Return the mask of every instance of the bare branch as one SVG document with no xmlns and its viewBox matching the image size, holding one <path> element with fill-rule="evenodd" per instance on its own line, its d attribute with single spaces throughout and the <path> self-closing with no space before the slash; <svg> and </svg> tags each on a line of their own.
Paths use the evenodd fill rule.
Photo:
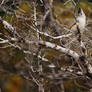
<svg viewBox="0 0 92 92">
<path fill-rule="evenodd" d="M 80 59 L 79 58 L 79 55 L 75 52 L 69 49 L 65 48 L 62 47 L 53 43 L 43 41 L 39 41 L 39 43 L 46 46 L 47 47 L 58 50 L 58 51 L 62 52 L 71 56 L 76 60 Z"/>
</svg>

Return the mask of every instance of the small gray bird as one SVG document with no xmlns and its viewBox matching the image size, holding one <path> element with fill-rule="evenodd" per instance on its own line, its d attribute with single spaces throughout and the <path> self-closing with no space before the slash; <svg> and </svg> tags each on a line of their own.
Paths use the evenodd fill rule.
<svg viewBox="0 0 92 92">
<path fill-rule="evenodd" d="M 74 22 L 70 28 L 72 30 L 77 30 L 77 27 L 80 28 L 78 29 L 82 31 L 85 27 L 86 25 L 86 16 L 82 9 L 80 8 L 79 7 L 78 14 L 78 15 L 76 19 L 75 24 Z"/>
</svg>

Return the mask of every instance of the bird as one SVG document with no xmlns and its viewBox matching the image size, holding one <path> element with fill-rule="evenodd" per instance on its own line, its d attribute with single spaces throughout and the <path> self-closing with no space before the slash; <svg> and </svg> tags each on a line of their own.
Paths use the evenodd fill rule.
<svg viewBox="0 0 92 92">
<path fill-rule="evenodd" d="M 76 17 L 76 21 L 70 26 L 70 30 L 78 30 L 79 29 L 81 31 L 85 29 L 86 23 L 86 16 L 82 8 L 79 8 L 78 11 L 78 16 Z"/>
</svg>

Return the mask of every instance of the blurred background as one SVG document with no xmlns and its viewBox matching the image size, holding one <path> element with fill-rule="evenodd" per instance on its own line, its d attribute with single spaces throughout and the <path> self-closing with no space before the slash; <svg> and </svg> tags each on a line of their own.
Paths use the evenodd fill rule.
<svg viewBox="0 0 92 92">
<path fill-rule="evenodd" d="M 22 71 L 26 72 L 27 74 L 27 68 L 25 65 L 25 55 L 22 51 L 12 47 L 4 48 L 2 48 L 8 44 L 0 44 L 0 86 L 1 90 L 0 92 L 38 92 L 38 86 L 31 80 L 27 80 L 21 75 Z M 32 18 L 33 16 L 33 3 L 35 0 L 0 0 L 1 5 L 0 6 L 0 16 L 9 23 L 13 25 L 18 27 L 17 29 L 21 36 L 22 35 L 21 33 L 25 34 L 22 36 L 24 37 L 27 35 L 24 33 L 24 29 L 25 31 L 28 29 L 25 25 L 24 17 L 25 18 Z M 54 13 L 55 17 L 58 22 L 58 23 L 63 24 L 67 26 L 70 26 L 75 19 L 73 18 L 74 7 L 71 2 L 70 2 L 65 5 L 63 4 L 68 0 L 54 0 L 53 5 L 54 9 Z M 75 79 L 68 79 L 70 80 L 65 79 L 64 82 L 64 88 L 65 92 L 89 92 L 88 89 L 89 89 L 86 84 L 83 83 L 87 80 L 85 80 L 79 78 Z M 87 22 L 89 27 L 90 26 L 92 29 L 92 0 L 80 0 L 79 5 L 84 11 L 87 17 Z M 46 85 L 44 85 L 45 91 L 46 92 L 60 92 L 59 90 L 59 86 L 53 85 L 52 86 L 48 79 L 45 79 L 44 81 Z M 60 57 L 60 52 L 58 55 L 58 52 L 47 49 L 45 55 L 48 60 L 55 62 L 55 58 L 53 61 L 53 58 L 54 56 L 58 58 L 59 55 Z M 37 3 L 37 18 L 38 20 L 41 18 L 42 14 L 42 10 L 40 2 L 40 0 L 36 0 Z M 68 65 L 70 64 L 69 60 L 65 59 L 63 59 L 63 55 L 61 60 L 60 58 L 59 64 L 62 66 Z M 0 32 L 6 35 L 8 34 L 5 30 L 2 24 L 1 22 L 0 27 Z M 43 65 L 45 73 L 49 71 L 51 70 L 46 69 L 46 65 L 49 65 L 45 63 Z M 26 44 L 22 44 L 22 41 L 20 45 L 21 47 L 22 45 L 23 49 L 27 49 L 27 45 Z M 92 56 L 92 50 L 91 48 L 88 52 L 90 56 L 91 58 Z M 36 47 L 33 47 L 32 51 L 34 52 L 36 51 Z M 33 61 L 36 61 L 36 58 L 34 57 L 30 58 L 35 60 Z M 21 15 L 23 18 L 20 20 L 19 21 Z M 65 61 L 64 63 L 60 63 L 60 62 L 61 61 Z M 4 38 L 1 34 L 0 37 Z M 46 1 L 49 2 L 49 0 Z M 27 22 L 29 22 L 28 20 Z M 33 38 L 32 40 L 34 40 Z M 89 84 L 89 81 L 88 82 Z"/>
</svg>

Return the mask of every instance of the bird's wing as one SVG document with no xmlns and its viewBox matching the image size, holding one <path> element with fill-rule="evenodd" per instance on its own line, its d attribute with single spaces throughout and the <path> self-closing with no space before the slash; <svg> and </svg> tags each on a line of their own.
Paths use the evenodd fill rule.
<svg viewBox="0 0 92 92">
<path fill-rule="evenodd" d="M 70 29 L 75 29 L 77 26 L 76 22 L 74 22 L 70 27 Z"/>
</svg>

